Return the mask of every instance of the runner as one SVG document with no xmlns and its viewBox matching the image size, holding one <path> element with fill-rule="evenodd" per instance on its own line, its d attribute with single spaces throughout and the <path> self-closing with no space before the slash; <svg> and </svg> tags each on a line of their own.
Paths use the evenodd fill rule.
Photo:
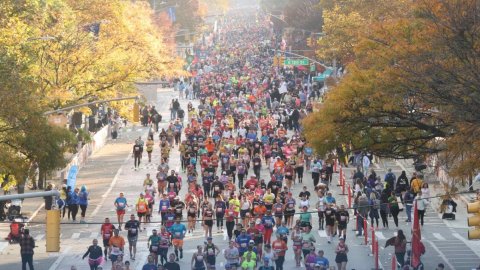
<svg viewBox="0 0 480 270">
<path fill-rule="evenodd" d="M 108 255 L 112 262 L 116 262 L 118 257 L 123 256 L 124 252 L 124 248 L 125 242 L 123 237 L 119 235 L 119 230 L 114 228 L 113 233 L 114 235 L 109 239 L 108 244 Z"/>
<path fill-rule="evenodd" d="M 207 265 L 206 261 L 205 259 L 206 255 L 203 251 L 203 247 L 199 245 L 197 247 L 197 251 L 193 254 L 191 262 L 191 266 L 192 270 L 205 270 Z"/>
<path fill-rule="evenodd" d="M 207 240 L 207 242 L 204 249 L 206 254 L 207 254 L 207 269 L 210 270 L 215 270 L 216 258 L 220 252 L 219 248 L 212 242 L 212 237 L 208 237 Z"/>
<path fill-rule="evenodd" d="M 135 203 L 137 215 L 139 219 L 140 225 L 142 222 L 142 218 L 145 224 L 146 222 L 147 222 L 146 217 L 146 216 L 148 212 L 148 202 L 146 198 L 145 199 L 145 194 L 142 192 L 137 200 L 136 205 Z M 144 227 L 145 230 L 145 225 L 143 225 Z"/>
<path fill-rule="evenodd" d="M 114 206 L 116 207 L 116 211 L 118 224 L 118 229 L 120 230 L 122 229 L 123 221 L 125 213 L 125 208 L 128 207 L 127 201 L 125 197 L 123 192 L 122 191 L 119 195 L 119 196 L 114 202 Z"/>
<path fill-rule="evenodd" d="M 113 234 L 115 227 L 112 223 L 111 225 L 109 218 L 105 218 L 105 220 L 103 224 L 101 226 L 101 230 L 100 232 L 102 236 L 104 249 L 104 254 L 105 260 L 107 260 L 107 256 L 109 245 L 109 241 Z"/>
<path fill-rule="evenodd" d="M 187 231 L 185 225 L 180 223 L 181 219 L 180 218 L 176 218 L 175 223 L 170 227 L 169 231 L 172 235 L 173 240 L 172 241 L 173 247 L 174 245 L 174 250 L 176 258 L 176 261 L 179 261 L 179 258 L 183 258 L 183 240 Z M 179 253 L 180 251 L 180 255 L 179 257 Z"/>
<path fill-rule="evenodd" d="M 90 270 L 97 270 L 99 266 L 103 263 L 102 250 L 102 248 L 98 246 L 98 241 L 99 240 L 95 239 L 92 241 L 92 245 L 88 248 L 87 252 L 83 255 L 82 259 L 86 259 L 84 258 L 88 256 L 88 261 L 90 268 Z"/>
<path fill-rule="evenodd" d="M 151 256 L 153 257 L 155 265 L 159 264 L 158 263 L 158 258 L 160 247 L 161 237 L 157 234 L 157 230 L 155 229 L 152 230 L 152 235 L 150 235 L 147 242 L 147 246 L 149 250 Z"/>
<path fill-rule="evenodd" d="M 126 222 L 125 226 L 125 230 L 129 231 L 128 232 L 127 237 L 129 245 L 129 249 L 130 259 L 135 260 L 136 253 L 137 249 L 136 246 L 138 238 L 138 232 L 140 229 L 140 222 L 135 219 L 135 215 L 131 213 L 130 220 Z"/>
<path fill-rule="evenodd" d="M 161 231 L 159 235 L 161 239 L 160 238 L 159 247 L 159 251 L 160 261 L 163 266 L 166 262 L 167 264 L 167 255 L 170 243 L 171 235 L 167 230 L 165 226 L 161 226 Z"/>
</svg>

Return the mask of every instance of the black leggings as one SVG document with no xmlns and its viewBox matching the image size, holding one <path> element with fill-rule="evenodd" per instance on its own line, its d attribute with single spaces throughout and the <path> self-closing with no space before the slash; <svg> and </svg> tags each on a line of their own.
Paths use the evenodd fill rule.
<svg viewBox="0 0 480 270">
<path fill-rule="evenodd" d="M 276 268 L 276 270 L 283 270 L 283 265 L 285 260 L 285 256 L 278 256 L 277 260 L 275 260 Z"/>
<path fill-rule="evenodd" d="M 398 220 L 399 208 L 397 207 L 391 207 L 390 210 L 392 216 L 394 220 L 394 222 L 397 228 L 398 226 Z"/>
<path fill-rule="evenodd" d="M 303 166 L 301 167 L 296 167 L 296 169 L 295 170 L 299 179 L 303 179 L 304 168 Z"/>
<path fill-rule="evenodd" d="M 87 205 L 80 205 L 81 213 L 81 217 L 84 218 L 86 213 L 87 207 Z"/>
<path fill-rule="evenodd" d="M 420 222 L 423 227 L 424 223 L 424 220 L 425 210 L 418 210 L 417 209 L 420 220 Z"/>
<path fill-rule="evenodd" d="M 235 221 L 226 221 L 227 234 L 230 241 L 232 239 L 233 235 L 233 230 L 235 225 Z"/>
<path fill-rule="evenodd" d="M 383 226 L 384 227 L 388 227 L 388 216 L 386 211 L 382 210 L 380 210 L 380 214 Z"/>
<path fill-rule="evenodd" d="M 312 175 L 314 186 L 315 187 L 318 185 L 320 177 L 320 174 L 318 173 L 313 172 Z"/>
<path fill-rule="evenodd" d="M 167 262 L 168 262 L 167 255 L 168 251 L 168 247 L 166 248 L 159 248 L 159 251 L 160 261 L 162 265 Z"/>
<path fill-rule="evenodd" d="M 136 168 L 140 166 L 141 156 L 139 155 L 135 155 L 134 158 L 134 167 Z"/>
<path fill-rule="evenodd" d="M 216 226 L 219 227 L 223 227 L 223 223 L 224 223 L 223 221 L 224 217 L 223 213 L 222 215 L 217 214 L 216 217 Z"/>
<path fill-rule="evenodd" d="M 70 215 L 74 221 L 76 220 L 76 216 L 78 212 L 78 205 L 76 204 L 70 204 L 68 207 L 68 218 L 70 218 Z"/>
</svg>

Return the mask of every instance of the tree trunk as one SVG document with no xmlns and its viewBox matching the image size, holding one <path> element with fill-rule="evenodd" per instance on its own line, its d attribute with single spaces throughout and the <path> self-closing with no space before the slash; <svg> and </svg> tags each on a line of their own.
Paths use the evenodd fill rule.
<svg viewBox="0 0 480 270">
<path fill-rule="evenodd" d="M 44 189 L 44 185 L 46 178 L 46 174 L 47 174 L 46 172 L 40 164 L 39 168 L 38 185 L 37 184 L 39 190 L 40 189 Z"/>
</svg>

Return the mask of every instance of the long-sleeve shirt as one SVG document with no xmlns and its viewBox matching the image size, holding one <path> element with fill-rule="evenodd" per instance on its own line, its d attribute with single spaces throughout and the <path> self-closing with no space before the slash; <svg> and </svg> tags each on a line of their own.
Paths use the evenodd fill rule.
<svg viewBox="0 0 480 270">
<path fill-rule="evenodd" d="M 103 256 L 102 249 L 100 246 L 96 245 L 91 245 L 83 256 L 82 258 L 89 256 L 89 258 L 94 260 L 99 258 Z"/>
</svg>

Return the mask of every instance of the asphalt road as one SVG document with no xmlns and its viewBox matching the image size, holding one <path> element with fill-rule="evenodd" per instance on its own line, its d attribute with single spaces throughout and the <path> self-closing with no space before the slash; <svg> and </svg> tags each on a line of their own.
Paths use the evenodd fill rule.
<svg viewBox="0 0 480 270">
<path fill-rule="evenodd" d="M 133 202 L 141 191 L 144 178 L 147 173 L 155 174 L 160 157 L 158 146 L 154 149 L 152 163 L 147 163 L 145 155 L 140 170 L 134 172 L 131 154 L 131 146 L 136 137 L 143 135 L 144 140 L 148 129 L 143 127 L 134 127 L 122 132 L 119 140 L 110 142 L 93 156 L 85 167 L 78 174 L 78 185 L 86 184 L 90 193 L 90 205 L 87 211 L 87 223 L 102 223 L 105 217 L 109 217 L 112 221 L 116 220 L 113 202 L 120 192 L 124 192 L 128 201 Z M 427 212 L 425 225 L 422 234 L 427 251 L 423 259 L 427 269 L 434 269 L 438 263 L 443 262 L 450 269 L 470 269 L 479 264 L 478 250 L 473 250 L 465 244 L 465 228 L 456 224 L 441 220 L 431 206 Z M 62 224 L 61 253 L 45 254 L 45 227 L 41 224 L 30 226 L 31 233 L 38 242 L 35 257 L 35 269 L 47 270 L 68 269 L 74 264 L 78 269 L 89 269 L 87 261 L 80 258 L 94 238 L 100 238 L 100 224 L 72 224 Z M 370 247 L 364 245 L 364 238 L 354 237 L 354 222 L 353 218 L 348 227 L 347 244 L 350 249 L 347 269 L 356 269 L 365 270 L 374 268 L 374 259 L 371 255 Z M 160 216 L 154 215 L 152 224 L 147 224 L 147 230 L 140 234 L 136 259 L 132 264 L 132 269 L 141 269 L 148 255 L 147 240 L 153 228 L 159 229 Z M 393 220 L 390 219 L 391 229 L 381 229 L 375 233 L 380 246 L 379 266 L 383 269 L 391 269 L 391 259 L 393 248 L 383 248 L 385 241 L 394 235 Z M 199 223 L 193 234 L 186 237 L 184 248 L 184 258 L 180 261 L 181 269 L 190 269 L 190 260 L 198 245 L 204 243 L 205 239 Z M 19 247 L 15 245 L 0 246 L 2 254 L 0 269 L 11 270 L 20 269 Z M 333 244 L 328 244 L 324 231 L 318 231 L 317 215 L 313 215 L 314 230 L 316 234 L 316 248 L 325 250 L 325 256 L 334 265 L 334 249 L 338 239 L 334 237 Z M 155 103 L 165 119 L 169 119 L 168 102 L 177 94 L 171 91 L 159 93 L 159 98 Z M 389 161 L 382 161 L 373 167 L 383 176 L 387 168 L 392 168 L 397 175 L 405 167 L 397 162 Z M 221 250 L 227 246 L 226 234 L 217 232 L 215 227 L 213 241 Z M 290 243 L 286 256 L 285 269 L 296 268 Z M 176 147 L 171 154 L 170 168 L 176 169 L 180 168 L 179 154 Z M 340 189 L 333 184 L 332 190 L 338 204 L 346 204 L 347 196 L 340 195 Z M 405 212 L 400 214 L 400 227 L 410 239 L 410 225 L 404 222 Z M 313 191 L 313 185 L 310 174 L 307 173 L 303 184 Z M 217 269 L 223 269 L 224 258 L 217 258 Z M 294 196 L 298 196 L 302 185 L 298 184 L 293 189 Z M 265 167 L 260 174 L 267 180 L 268 172 Z M 354 168 L 344 168 L 348 178 Z M 179 196 L 184 197 L 186 189 L 182 188 Z M 182 107 L 186 108 L 187 101 L 180 100 Z M 333 183 L 337 183 L 338 175 L 335 173 Z M 310 203 L 315 204 L 316 199 L 313 195 Z M 106 262 L 106 268 L 110 269 L 111 263 Z M 163 126 L 168 125 L 164 119 Z M 120 233 L 126 238 L 125 232 Z M 186 179 L 183 173 L 181 178 Z M 125 259 L 130 260 L 127 254 Z"/>
</svg>

